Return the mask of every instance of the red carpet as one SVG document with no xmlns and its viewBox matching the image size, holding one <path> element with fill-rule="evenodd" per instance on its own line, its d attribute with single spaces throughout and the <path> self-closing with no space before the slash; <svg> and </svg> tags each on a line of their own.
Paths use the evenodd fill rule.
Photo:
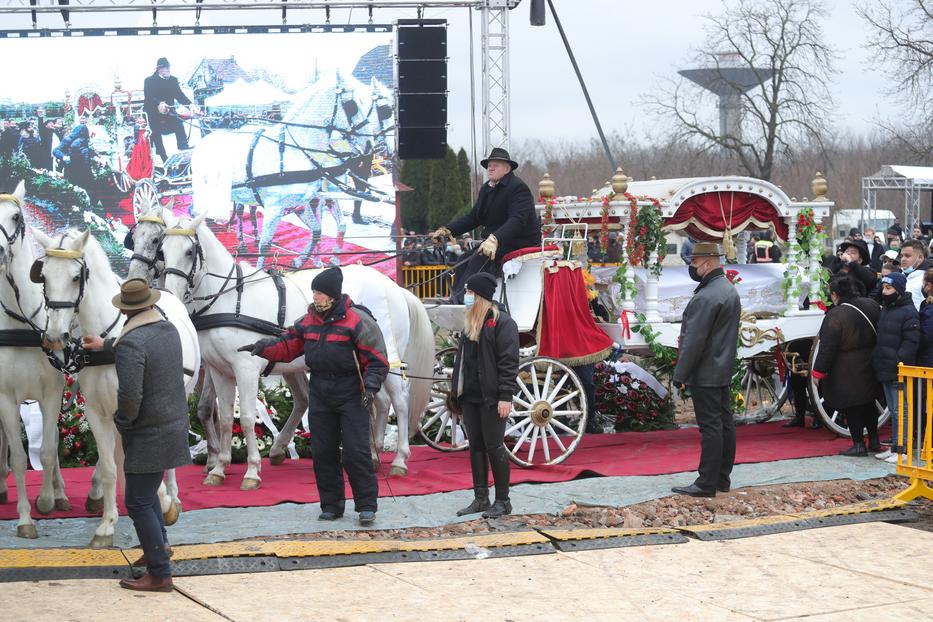
<svg viewBox="0 0 933 622">
<path fill-rule="evenodd" d="M 586 436 L 571 457 L 558 466 L 523 469 L 513 466 L 512 483 L 569 481 L 582 476 L 619 476 L 654 475 L 695 470 L 699 456 L 699 431 L 695 429 Z M 231 465 L 227 472 L 226 485 L 216 488 L 204 487 L 202 467 L 193 465 L 178 470 L 180 494 L 185 510 L 221 507 L 269 506 L 284 502 L 310 503 L 318 501 L 310 460 L 297 460 L 273 468 L 264 460 L 262 472 L 263 482 L 261 490 L 246 492 L 238 490 L 246 465 Z M 737 463 L 750 463 L 833 455 L 850 443 L 828 431 L 781 427 L 781 422 L 738 427 Z M 420 446 L 412 448 L 408 477 L 380 477 L 380 496 L 407 496 L 466 489 L 472 487 L 467 452 L 444 453 Z M 51 518 L 91 516 L 83 509 L 83 500 L 89 487 L 91 468 L 63 469 L 67 491 L 75 508 L 69 512 L 53 512 Z M 0 508 L 0 519 L 15 519 L 15 484 L 11 473 L 8 479 L 11 500 Z M 41 473 L 30 470 L 27 474 L 27 489 L 31 500 L 37 496 L 41 481 Z M 388 473 L 393 454 L 383 454 L 383 472 Z"/>
</svg>

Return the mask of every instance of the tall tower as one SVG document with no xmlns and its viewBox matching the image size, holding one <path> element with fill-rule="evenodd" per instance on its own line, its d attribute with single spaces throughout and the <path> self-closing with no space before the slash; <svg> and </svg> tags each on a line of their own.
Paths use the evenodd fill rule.
<svg viewBox="0 0 933 622">
<path fill-rule="evenodd" d="M 682 70 L 677 73 L 716 95 L 719 99 L 720 137 L 732 136 L 737 139 L 742 138 L 742 95 L 771 77 L 773 70 L 766 68 L 754 68 L 741 65 L 741 59 L 737 52 L 724 52 L 716 54 L 716 67 Z"/>
</svg>

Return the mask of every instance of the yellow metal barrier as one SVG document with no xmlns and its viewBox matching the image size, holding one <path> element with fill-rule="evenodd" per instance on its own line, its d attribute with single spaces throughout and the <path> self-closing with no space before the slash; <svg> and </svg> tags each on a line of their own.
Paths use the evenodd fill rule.
<svg viewBox="0 0 933 622">
<path fill-rule="evenodd" d="M 898 430 L 892 430 L 892 437 L 904 439 L 905 445 L 904 453 L 898 454 L 897 473 L 910 478 L 910 486 L 894 498 L 907 502 L 919 497 L 933 500 L 933 489 L 928 484 L 933 481 L 933 368 L 899 365 L 899 380 L 903 387 L 898 393 L 899 409 Z"/>
<path fill-rule="evenodd" d="M 454 278 L 452 274 L 443 275 L 450 267 L 446 265 L 402 266 L 403 286 L 411 291 L 420 299 L 446 297 L 450 296 L 450 288 Z"/>
</svg>

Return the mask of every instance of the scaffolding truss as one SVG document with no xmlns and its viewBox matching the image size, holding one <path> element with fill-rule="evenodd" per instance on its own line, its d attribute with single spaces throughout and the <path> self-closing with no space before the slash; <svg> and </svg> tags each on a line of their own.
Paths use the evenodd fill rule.
<svg viewBox="0 0 933 622">
<path fill-rule="evenodd" d="M 882 191 L 898 191 L 904 193 L 903 221 L 908 229 L 920 225 L 921 217 L 921 191 L 933 191 L 933 167 L 925 167 L 890 165 L 884 165 L 879 172 L 871 176 L 862 178 L 862 213 L 861 218 L 863 222 L 867 213 L 869 216 L 878 210 L 877 203 L 878 193 Z"/>
</svg>

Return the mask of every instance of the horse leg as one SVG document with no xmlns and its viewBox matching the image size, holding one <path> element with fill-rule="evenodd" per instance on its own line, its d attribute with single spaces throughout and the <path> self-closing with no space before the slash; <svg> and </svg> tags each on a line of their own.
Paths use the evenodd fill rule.
<svg viewBox="0 0 933 622">
<path fill-rule="evenodd" d="M 408 383 L 400 377 L 390 373 L 385 382 L 384 387 L 388 393 L 395 411 L 398 429 L 398 437 L 396 453 L 391 466 L 390 475 L 407 475 L 408 471 L 407 462 L 410 456 L 409 435 L 409 419 L 408 415 L 409 409 Z"/>
<path fill-rule="evenodd" d="M 180 501 L 177 496 L 178 492 L 175 469 L 169 469 L 166 473 L 165 480 L 161 483 L 157 492 L 164 521 L 167 526 L 175 524 L 181 511 Z"/>
<path fill-rule="evenodd" d="M 293 267 L 297 268 L 301 268 L 318 248 L 322 234 L 322 225 L 320 209 L 321 205 L 321 200 L 316 198 L 311 200 L 306 208 L 301 215 L 301 219 L 308 227 L 311 232 L 311 237 L 309 242 L 305 249 L 293 262 Z M 320 258 L 315 255 L 311 265 L 319 268 L 322 264 Z"/>
<path fill-rule="evenodd" d="M 205 472 L 210 472 L 217 463 L 220 449 L 220 434 L 218 418 L 216 394 L 213 383 L 210 369 L 205 367 L 205 373 L 197 407 L 197 416 L 202 425 L 205 434 L 207 446 L 207 457 Z"/>
<path fill-rule="evenodd" d="M 94 404 L 94 408 L 86 408 L 86 414 L 98 447 L 99 458 L 95 474 L 99 479 L 99 485 L 102 491 L 103 511 L 101 521 L 92 538 L 89 547 L 94 548 L 108 548 L 113 546 L 113 535 L 118 516 L 118 510 L 116 502 L 117 468 L 115 459 L 116 443 L 116 430 L 110 415 L 100 415 L 107 410 L 100 404 Z M 92 402 L 88 400 L 89 407 Z"/>
<path fill-rule="evenodd" d="M 371 452 L 374 468 L 378 471 L 381 467 L 380 455 L 385 449 L 385 433 L 388 420 L 390 404 L 385 391 L 381 390 L 377 393 L 374 405 L 375 417 L 371 422 L 371 427 L 370 432 L 372 444 L 371 445 Z"/>
<path fill-rule="evenodd" d="M 0 447 L 0 472 L 4 483 L 3 496 L 6 497 L 6 490 L 7 468 L 12 467 L 15 479 L 17 495 L 17 510 L 18 516 L 17 537 L 33 539 L 38 538 L 38 532 L 30 514 L 30 505 L 25 482 L 25 475 L 27 468 L 27 455 L 22 443 L 18 442 L 20 433 L 20 425 L 19 404 L 12 398 L 4 397 L 0 403 L 0 435 L 6 440 Z M 52 476 L 49 472 L 44 478 Z M 7 456 L 9 452 L 9 463 Z"/>
<path fill-rule="evenodd" d="M 236 385 L 240 398 L 240 425 L 243 431 L 247 452 L 247 470 L 241 483 L 240 490 L 252 490 L 260 488 L 261 484 L 260 472 L 261 468 L 261 458 L 257 442 L 255 428 L 257 417 L 256 405 L 259 386 L 259 375 L 254 362 L 237 360 L 234 364 L 234 372 L 236 376 Z"/>
<path fill-rule="evenodd" d="M 293 407 L 291 413 L 273 443 L 269 456 L 271 465 L 277 465 L 282 464 L 286 458 L 288 445 L 291 441 L 301 419 L 308 408 L 309 403 L 307 378 L 303 372 L 290 372 L 282 375 L 284 380 L 290 388 L 293 400 Z"/>
<path fill-rule="evenodd" d="M 274 213 L 266 213 L 273 211 L 270 209 L 264 210 L 264 220 L 261 234 L 258 243 L 258 254 L 257 267 L 261 267 L 266 254 L 273 241 L 274 236 L 277 231 L 278 226 L 284 215 L 284 208 L 279 205 Z M 257 206 L 253 206 L 254 211 Z"/>
<path fill-rule="evenodd" d="M 207 486 L 221 486 L 225 479 L 225 469 L 231 462 L 231 445 L 235 392 L 235 385 L 232 379 L 216 370 L 211 370 L 211 381 L 216 392 L 218 411 L 217 440 L 217 460 L 202 483 Z"/>
<path fill-rule="evenodd" d="M 58 451 L 59 437 L 58 418 L 61 407 L 61 398 L 58 390 L 45 391 L 46 395 L 40 402 L 40 408 L 42 415 L 43 432 L 40 450 L 40 459 L 43 470 L 43 477 L 39 495 L 36 500 L 36 508 L 39 513 L 44 515 L 52 512 L 56 505 L 55 475 L 57 469 L 60 469 L 58 462 Z M 63 507 L 68 504 L 65 498 Z M 64 494 L 62 482 L 62 496 Z"/>
</svg>

